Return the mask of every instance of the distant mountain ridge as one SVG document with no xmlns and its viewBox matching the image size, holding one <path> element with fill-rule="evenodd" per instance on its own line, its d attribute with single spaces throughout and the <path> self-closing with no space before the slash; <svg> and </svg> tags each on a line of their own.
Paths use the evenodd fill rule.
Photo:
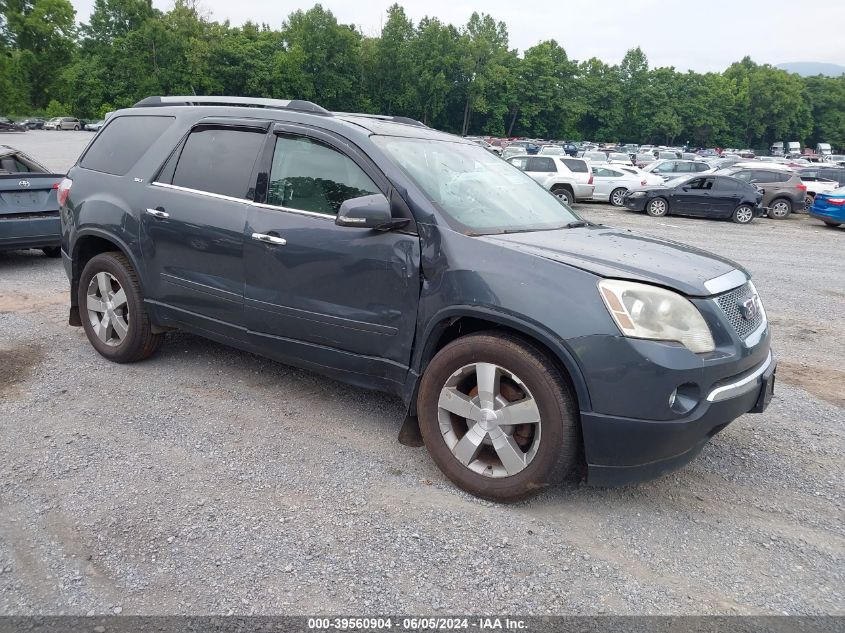
<svg viewBox="0 0 845 633">
<path fill-rule="evenodd" d="M 808 76 L 823 75 L 833 77 L 837 77 L 845 73 L 845 66 L 831 63 L 819 62 L 790 62 L 786 63 L 778 64 L 775 67 L 789 72 L 798 74 L 805 77 Z"/>
</svg>

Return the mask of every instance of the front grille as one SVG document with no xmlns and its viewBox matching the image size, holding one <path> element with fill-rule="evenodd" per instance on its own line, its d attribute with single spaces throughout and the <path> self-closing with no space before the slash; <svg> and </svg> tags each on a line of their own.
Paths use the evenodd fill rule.
<svg viewBox="0 0 845 633">
<path fill-rule="evenodd" d="M 716 301 L 727 317 L 734 329 L 742 340 L 746 338 L 761 326 L 765 317 L 761 303 L 751 284 L 747 283 L 743 286 L 716 297 Z M 743 315 L 741 306 L 747 299 L 756 297 L 756 312 L 752 319 L 746 319 Z"/>
</svg>

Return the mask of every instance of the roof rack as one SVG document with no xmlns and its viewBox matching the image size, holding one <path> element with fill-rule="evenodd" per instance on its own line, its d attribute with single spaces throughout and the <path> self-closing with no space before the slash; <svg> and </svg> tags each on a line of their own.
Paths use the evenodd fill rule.
<svg viewBox="0 0 845 633">
<path fill-rule="evenodd" d="M 317 114 L 330 115 L 329 111 L 309 101 L 301 100 L 287 100 L 260 98 L 224 96 L 150 96 L 136 103 L 133 107 L 193 106 L 221 105 L 296 110 Z"/>
<path fill-rule="evenodd" d="M 417 120 L 408 117 L 400 116 L 380 115 L 376 114 L 360 113 L 338 112 L 333 112 L 334 115 L 339 116 L 346 116 L 367 118 L 381 120 L 427 128 L 428 126 Z"/>
</svg>

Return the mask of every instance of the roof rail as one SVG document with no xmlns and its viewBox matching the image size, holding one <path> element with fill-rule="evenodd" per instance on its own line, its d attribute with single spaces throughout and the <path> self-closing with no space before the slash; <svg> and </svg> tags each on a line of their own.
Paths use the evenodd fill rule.
<svg viewBox="0 0 845 633">
<path fill-rule="evenodd" d="M 301 100 L 287 100 L 260 98 L 225 96 L 150 96 L 136 103 L 133 107 L 193 106 L 220 105 L 296 110 L 318 114 L 330 115 L 329 111 L 309 101 Z"/>
<path fill-rule="evenodd" d="M 400 116 L 380 115 L 376 114 L 360 113 L 338 112 L 333 112 L 334 115 L 339 116 L 346 116 L 368 118 L 403 124 L 411 125 L 419 127 L 429 127 L 417 120 L 408 117 Z"/>
</svg>

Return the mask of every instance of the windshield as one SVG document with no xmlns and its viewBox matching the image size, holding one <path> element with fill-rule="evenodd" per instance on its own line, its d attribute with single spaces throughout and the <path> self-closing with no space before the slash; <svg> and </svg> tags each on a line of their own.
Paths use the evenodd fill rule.
<svg viewBox="0 0 845 633">
<path fill-rule="evenodd" d="M 473 234 L 487 234 L 559 229 L 581 220 L 571 209 L 520 170 L 477 146 L 459 142 L 382 136 L 376 136 L 372 138 L 411 177 L 433 203 L 451 219 L 460 225 L 461 230 Z"/>
</svg>

